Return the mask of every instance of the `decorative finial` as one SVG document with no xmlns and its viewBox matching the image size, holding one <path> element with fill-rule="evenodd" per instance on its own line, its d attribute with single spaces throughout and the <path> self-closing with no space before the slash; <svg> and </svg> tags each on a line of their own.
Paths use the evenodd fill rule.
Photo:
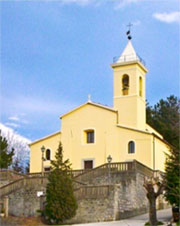
<svg viewBox="0 0 180 226">
<path fill-rule="evenodd" d="M 88 95 L 88 102 L 92 102 L 91 99 L 91 95 L 89 93 Z"/>
<path fill-rule="evenodd" d="M 131 26 L 132 26 L 134 25 L 130 23 L 126 26 L 130 28 L 129 29 L 126 33 L 128 39 L 131 40 L 132 38 L 132 36 L 130 34 L 131 30 Z"/>
</svg>

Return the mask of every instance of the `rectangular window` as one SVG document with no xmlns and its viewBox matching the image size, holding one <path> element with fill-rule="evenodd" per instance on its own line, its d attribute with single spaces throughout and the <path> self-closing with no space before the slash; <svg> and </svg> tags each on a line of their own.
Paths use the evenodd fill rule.
<svg viewBox="0 0 180 226">
<path fill-rule="evenodd" d="M 45 172 L 50 171 L 50 167 L 44 167 L 44 170 Z"/>
<path fill-rule="evenodd" d="M 92 169 L 93 167 L 93 161 L 91 160 L 85 160 L 84 163 L 84 169 Z"/>
<path fill-rule="evenodd" d="M 94 131 L 87 131 L 87 143 L 94 143 Z"/>
</svg>

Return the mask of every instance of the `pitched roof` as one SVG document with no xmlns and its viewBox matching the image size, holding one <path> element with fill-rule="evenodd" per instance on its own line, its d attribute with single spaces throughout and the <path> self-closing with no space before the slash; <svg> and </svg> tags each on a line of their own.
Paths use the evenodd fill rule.
<svg viewBox="0 0 180 226">
<path fill-rule="evenodd" d="M 87 101 L 87 102 L 77 107 L 66 113 L 59 117 L 61 118 L 79 109 L 85 106 L 86 105 L 91 105 L 96 107 L 103 108 L 103 109 L 111 111 L 116 113 L 117 111 L 114 109 L 110 107 L 97 103 L 91 101 Z"/>
<path fill-rule="evenodd" d="M 126 46 L 124 50 L 119 58 L 116 63 L 126 62 L 130 61 L 139 60 L 139 58 L 135 51 L 131 41 L 129 40 L 127 45 Z"/>
<path fill-rule="evenodd" d="M 129 127 L 119 125 L 118 123 L 117 126 L 118 127 L 124 129 L 126 129 L 142 133 L 150 135 L 152 135 L 160 140 L 170 147 L 174 147 L 166 141 L 162 136 L 163 135 L 160 136 L 156 135 L 158 134 L 153 132 L 141 130 Z"/>
<path fill-rule="evenodd" d="M 61 133 L 61 131 L 57 131 L 59 132 L 56 132 L 44 137 L 34 141 L 28 145 L 30 146 L 43 140 L 51 137 Z"/>
</svg>

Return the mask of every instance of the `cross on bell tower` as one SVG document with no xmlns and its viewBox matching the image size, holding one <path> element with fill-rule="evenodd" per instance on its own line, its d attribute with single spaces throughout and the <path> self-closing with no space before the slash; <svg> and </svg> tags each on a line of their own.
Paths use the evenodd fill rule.
<svg viewBox="0 0 180 226">
<path fill-rule="evenodd" d="M 131 40 L 132 38 L 131 34 L 130 36 L 131 28 L 131 27 L 134 25 L 130 23 L 126 26 L 130 28 L 129 29 L 126 33 L 128 39 Z"/>
</svg>

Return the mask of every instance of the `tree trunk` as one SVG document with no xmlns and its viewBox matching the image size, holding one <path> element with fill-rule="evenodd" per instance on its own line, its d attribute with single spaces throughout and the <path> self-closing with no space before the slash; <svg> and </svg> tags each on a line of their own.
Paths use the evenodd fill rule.
<svg viewBox="0 0 180 226">
<path fill-rule="evenodd" d="M 151 198 L 149 200 L 149 205 L 150 203 L 149 208 L 149 220 L 150 226 L 157 226 L 157 222 L 158 224 L 157 220 L 156 207 L 156 198 L 155 196 L 151 196 Z"/>
</svg>

